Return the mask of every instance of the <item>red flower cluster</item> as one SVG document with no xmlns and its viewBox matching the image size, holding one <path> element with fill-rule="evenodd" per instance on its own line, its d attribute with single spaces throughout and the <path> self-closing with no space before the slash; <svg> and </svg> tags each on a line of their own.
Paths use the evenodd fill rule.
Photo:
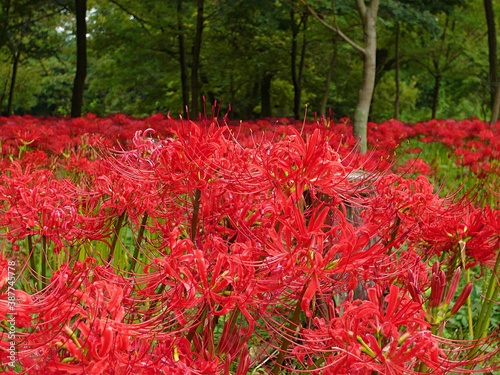
<svg viewBox="0 0 500 375">
<path fill-rule="evenodd" d="M 444 324 L 462 307 L 473 286 L 465 280 L 462 270 L 478 265 L 496 270 L 500 236 L 499 208 L 478 208 L 464 199 L 460 201 L 439 197 L 426 177 L 408 179 L 385 171 L 392 163 L 392 151 L 403 138 L 415 135 L 414 130 L 397 122 L 374 126 L 369 138 L 381 146 L 367 156 L 355 155 L 349 124 L 309 123 L 298 128 L 282 124 L 266 130 L 269 121 L 238 126 L 174 121 L 159 115 L 139 121 L 121 115 L 106 119 L 87 118 L 58 123 L 29 117 L 23 134 L 15 124 L 21 119 L 2 119 L 3 170 L 0 185 L 0 227 L 2 254 L 0 261 L 0 355 L 2 371 L 55 374 L 246 374 L 253 371 L 276 373 L 282 371 L 332 374 L 395 374 L 469 372 L 478 363 L 486 372 L 499 366 L 491 360 L 497 352 L 494 336 L 465 343 L 443 337 Z M 10 339 L 5 331 L 11 305 L 16 310 L 15 367 L 8 366 Z M 14 286 L 9 289 L 7 256 L 15 261 L 18 272 Z M 11 289 L 15 290 L 15 304 L 8 305 Z M 107 131 L 99 136 L 97 129 L 105 124 Z M 487 354 L 477 348 L 489 343 Z M 47 131 L 61 125 L 60 133 Z"/>
</svg>

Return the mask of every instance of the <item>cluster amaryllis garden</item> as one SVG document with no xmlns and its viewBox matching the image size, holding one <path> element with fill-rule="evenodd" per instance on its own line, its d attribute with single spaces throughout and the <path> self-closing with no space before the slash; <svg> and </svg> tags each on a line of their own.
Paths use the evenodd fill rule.
<svg viewBox="0 0 500 375">
<path fill-rule="evenodd" d="M 225 120 L 181 121 L 159 115 L 140 120 L 118 115 L 103 119 L 90 116 L 79 119 L 1 118 L 2 174 L 0 185 L 0 322 L 0 368 L 3 373 L 46 374 L 396 374 L 493 372 L 499 368 L 498 329 L 491 321 L 498 306 L 499 284 L 500 210 L 494 185 L 488 187 L 497 204 L 481 207 L 470 193 L 459 199 L 440 197 L 428 179 L 418 173 L 432 173 L 432 166 L 413 156 L 398 166 L 395 149 L 410 138 L 425 142 L 440 142 L 445 134 L 452 139 L 445 142 L 451 153 L 477 174 L 499 173 L 499 129 L 474 119 L 454 123 L 461 132 L 456 137 L 450 120 L 410 126 L 394 121 L 371 125 L 369 139 L 373 149 L 366 155 L 357 154 L 349 120 L 294 123 L 286 119 L 229 124 Z M 449 323 L 459 314 L 466 316 L 465 332 Z"/>
</svg>

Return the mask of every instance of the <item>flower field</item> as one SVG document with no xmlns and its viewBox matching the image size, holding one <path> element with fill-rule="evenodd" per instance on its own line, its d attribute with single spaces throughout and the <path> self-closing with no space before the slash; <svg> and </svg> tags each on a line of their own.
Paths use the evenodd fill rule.
<svg viewBox="0 0 500 375">
<path fill-rule="evenodd" d="M 369 125 L 369 153 L 358 155 L 349 119 L 294 122 L 284 118 L 233 123 L 225 120 L 182 121 L 159 115 L 137 120 L 120 114 L 103 119 L 91 115 L 76 119 L 20 117 L 0 118 L 0 322 L 0 372 L 7 374 L 328 374 L 492 374 L 500 370 L 500 295 L 500 122 L 493 126 L 478 120 L 438 120 L 410 125 L 394 121 Z"/>
</svg>

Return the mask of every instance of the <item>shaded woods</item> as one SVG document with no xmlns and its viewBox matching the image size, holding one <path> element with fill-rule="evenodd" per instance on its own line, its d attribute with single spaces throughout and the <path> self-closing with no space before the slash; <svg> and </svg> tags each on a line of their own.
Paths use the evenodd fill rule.
<svg viewBox="0 0 500 375">
<path fill-rule="evenodd" d="M 0 39 L 0 53 L 3 63 L 0 70 L 1 107 L 4 114 L 66 115 L 123 113 L 139 116 L 160 112 L 197 118 L 217 102 L 223 114 L 231 106 L 230 116 L 235 119 L 273 116 L 303 118 L 306 106 L 310 115 L 334 113 L 336 117 L 369 118 L 373 121 L 395 118 L 412 122 L 432 118 L 490 118 L 494 107 L 498 76 L 496 25 L 499 4 L 490 0 L 396 1 L 371 2 L 365 7 L 363 1 L 288 0 L 280 1 L 207 0 L 146 3 L 135 0 L 41 2 L 29 0 L 2 0 Z M 358 96 L 360 88 L 366 93 Z"/>
</svg>

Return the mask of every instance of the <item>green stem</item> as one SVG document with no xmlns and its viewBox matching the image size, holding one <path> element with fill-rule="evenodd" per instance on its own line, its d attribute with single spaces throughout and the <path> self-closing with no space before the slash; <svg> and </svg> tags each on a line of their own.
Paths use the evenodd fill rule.
<svg viewBox="0 0 500 375">
<path fill-rule="evenodd" d="M 197 330 L 203 329 L 203 323 L 206 318 L 207 314 L 208 306 L 205 306 L 203 309 L 201 316 L 201 318 L 199 322 L 201 324 L 197 324 L 192 327 L 186 336 L 186 338 L 191 344 Z"/>
<path fill-rule="evenodd" d="M 233 309 L 230 313 L 228 330 L 230 334 L 233 331 L 237 321 L 240 314 L 240 310 L 237 308 L 238 309 Z"/>
<path fill-rule="evenodd" d="M 488 287 L 486 295 L 483 302 L 477 323 L 477 329 L 474 336 L 475 339 L 484 338 L 487 334 L 488 328 L 490 323 L 491 313 L 496 299 L 495 295 L 498 289 L 498 279 L 497 281 L 498 270 L 500 266 L 500 251 L 497 257 L 497 259 L 490 278 Z"/>
<path fill-rule="evenodd" d="M 308 284 L 306 284 L 300 296 L 297 301 L 294 312 L 291 319 L 288 324 L 287 331 L 291 332 L 295 332 L 296 328 L 297 328 L 302 310 L 301 304 L 302 298 L 307 288 Z M 277 375 L 280 373 L 281 367 L 285 357 L 286 352 L 291 343 L 285 334 L 280 350 L 279 354 L 272 371 L 272 375 Z"/>
<path fill-rule="evenodd" d="M 323 357 L 319 357 L 319 358 L 315 360 L 313 364 L 311 364 L 308 368 L 308 370 L 314 370 L 320 368 L 323 364 L 325 360 L 325 358 Z"/>
<path fill-rule="evenodd" d="M 194 244 L 196 236 L 197 230 L 199 217 L 199 213 L 201 196 L 201 192 L 200 190 L 196 188 L 194 197 L 193 202 L 193 215 L 191 225 L 191 239 Z"/>
<path fill-rule="evenodd" d="M 390 239 L 391 248 L 389 249 L 389 253 L 392 249 L 392 246 L 394 243 L 397 237 L 398 232 L 401 222 L 401 220 L 399 216 L 397 216 L 395 222 L 394 221 L 394 226 L 391 232 L 391 241 Z"/>
<path fill-rule="evenodd" d="M 361 336 L 358 335 L 356 339 L 361 345 L 362 346 L 361 351 L 370 356 L 371 358 L 376 359 L 377 357 L 377 356 L 373 351 L 364 341 Z"/>
<path fill-rule="evenodd" d="M 156 307 L 158 303 L 158 300 L 154 300 L 150 305 L 148 308 L 148 312 L 153 312 Z M 157 292 L 155 294 L 160 296 L 163 295 L 163 294 L 165 290 L 165 284 L 162 284 L 159 288 Z"/>
<path fill-rule="evenodd" d="M 234 309 L 231 313 L 230 321 L 230 325 L 229 329 L 231 333 L 233 329 L 240 314 L 240 310 L 238 309 Z"/>
<path fill-rule="evenodd" d="M 490 323 L 491 313 L 497 296 L 495 295 L 498 291 L 497 273 L 500 266 L 500 252 L 498 253 L 496 262 L 492 271 L 486 295 L 483 301 L 481 309 L 474 334 L 474 339 L 478 340 L 487 336 L 488 330 Z M 477 345 L 470 351 L 469 358 L 474 359 L 477 353 L 480 349 L 482 345 Z"/>
<path fill-rule="evenodd" d="M 421 362 L 419 366 L 418 365 L 418 369 L 417 372 L 420 373 L 426 373 L 427 369 L 427 365 L 425 363 Z"/>
<path fill-rule="evenodd" d="M 145 227 L 148 219 L 148 214 L 145 212 L 142 219 L 141 224 L 137 238 L 135 246 L 134 252 L 129 268 L 129 272 L 133 272 L 135 269 L 136 262 L 139 255 L 139 252 L 144 236 Z"/>
<path fill-rule="evenodd" d="M 473 320 L 472 309 L 471 296 L 470 293 L 467 299 L 467 305 L 468 317 L 469 333 L 471 338 L 474 337 L 474 333 Z M 466 274 L 466 283 L 468 284 L 470 281 L 470 269 L 467 269 Z"/>
<path fill-rule="evenodd" d="M 123 211 L 123 212 L 118 218 L 115 224 L 114 229 L 114 235 L 112 243 L 108 257 L 108 262 L 111 262 L 112 258 L 113 258 L 116 245 L 118 241 L 120 230 L 123 224 L 125 218 L 126 212 L 127 211 Z"/>
<path fill-rule="evenodd" d="M 27 236 L 27 240 L 28 254 L 30 266 L 33 271 L 37 270 L 36 269 L 36 263 L 34 257 L 34 253 L 32 236 L 31 234 Z"/>
<path fill-rule="evenodd" d="M 76 334 L 69 326 L 65 326 L 64 329 L 64 330 L 72 340 L 79 349 L 82 349 L 82 345 L 80 343 Z"/>
<path fill-rule="evenodd" d="M 38 269 L 35 258 L 34 248 L 33 243 L 33 239 L 31 234 L 30 233 L 27 237 L 27 241 L 28 253 L 30 267 L 34 275 L 38 275 Z M 36 278 L 34 281 L 34 287 L 36 288 L 38 283 Z"/>
<path fill-rule="evenodd" d="M 43 234 L 42 237 L 42 252 L 40 257 L 41 265 L 41 285 L 42 289 L 46 286 L 47 274 L 47 260 L 48 262 L 47 242 L 46 238 Z"/>
</svg>

